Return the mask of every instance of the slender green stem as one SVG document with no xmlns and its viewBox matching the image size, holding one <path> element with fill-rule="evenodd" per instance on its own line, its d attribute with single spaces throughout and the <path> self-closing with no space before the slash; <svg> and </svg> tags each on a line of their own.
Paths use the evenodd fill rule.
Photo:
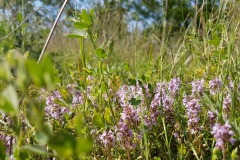
<svg viewBox="0 0 240 160">
<path fill-rule="evenodd" d="M 168 138 L 167 130 L 165 122 L 165 118 L 162 118 L 162 121 L 164 129 L 165 141 L 165 142 L 168 152 L 167 154 L 169 158 L 169 160 L 172 160 L 171 149 L 170 148 L 170 144 Z"/>
<path fill-rule="evenodd" d="M 83 38 L 80 38 L 79 40 L 80 50 L 82 62 L 82 67 L 85 68 L 86 66 L 86 61 L 84 49 L 84 42 Z"/>
</svg>

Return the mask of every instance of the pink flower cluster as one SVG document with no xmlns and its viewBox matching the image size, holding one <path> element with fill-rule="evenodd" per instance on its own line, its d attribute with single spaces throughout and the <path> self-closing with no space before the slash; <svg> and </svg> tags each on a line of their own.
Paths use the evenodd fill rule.
<svg viewBox="0 0 240 160">
<path fill-rule="evenodd" d="M 231 129 L 231 125 L 230 125 L 227 120 L 227 122 L 223 125 L 219 124 L 215 124 L 212 129 L 211 133 L 214 137 L 216 140 L 216 142 L 215 147 L 222 150 L 225 150 L 225 143 L 226 145 L 229 141 L 232 144 L 234 144 L 236 140 L 234 138 L 233 139 L 234 133 Z"/>
<path fill-rule="evenodd" d="M 62 99 L 62 96 L 58 90 L 54 90 L 46 99 L 45 113 L 46 117 L 55 119 L 62 120 L 64 118 L 64 114 L 68 113 L 69 111 L 70 110 L 66 107 L 64 107 L 60 105 L 57 103 L 56 102 L 57 100 Z"/>
<path fill-rule="evenodd" d="M 188 119 L 188 127 L 189 131 L 193 134 L 197 133 L 200 129 L 199 123 L 200 119 L 200 115 L 199 114 L 201 110 L 201 105 L 199 104 L 199 100 L 191 97 L 192 96 L 185 96 L 183 100 L 183 104 L 186 108 L 186 115 Z"/>
<path fill-rule="evenodd" d="M 115 136 L 113 131 L 111 130 L 107 131 L 104 131 L 99 137 L 100 142 L 101 141 L 105 148 L 109 149 L 113 147 L 114 147 L 116 140 L 116 136 Z"/>
<path fill-rule="evenodd" d="M 54 90 L 47 96 L 46 101 L 45 111 L 45 115 L 47 118 L 51 118 L 57 120 L 63 120 L 65 114 L 70 114 L 70 108 L 65 106 L 61 106 L 59 103 L 60 101 L 64 101 L 62 96 L 60 92 L 58 90 Z M 72 96 L 72 103 L 73 107 L 77 107 L 78 105 L 83 104 L 83 99 L 82 95 L 79 90 L 75 89 L 77 88 L 77 85 L 69 84 L 68 86 L 67 84 L 68 93 L 69 91 L 71 98 Z"/>
<path fill-rule="evenodd" d="M 214 79 L 210 81 L 209 80 L 210 92 L 213 96 L 214 95 L 219 91 L 223 84 L 221 80 L 219 78 L 215 78 L 217 79 Z"/>
<path fill-rule="evenodd" d="M 5 144 L 6 148 L 6 153 L 13 154 L 11 153 L 13 149 L 13 145 L 17 142 L 16 141 L 15 137 L 11 136 L 12 135 L 0 134 L 0 140 Z"/>
</svg>

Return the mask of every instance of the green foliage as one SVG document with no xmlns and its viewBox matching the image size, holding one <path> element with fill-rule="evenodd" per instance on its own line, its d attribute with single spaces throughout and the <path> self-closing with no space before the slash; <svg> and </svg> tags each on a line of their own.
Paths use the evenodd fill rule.
<svg viewBox="0 0 240 160">
<path fill-rule="evenodd" d="M 48 58 L 44 58 L 42 62 L 39 64 L 35 63 L 37 62 L 32 60 L 27 60 L 26 63 L 26 69 L 29 74 L 29 76 L 34 83 L 40 87 L 49 88 L 53 87 L 51 85 L 56 83 L 59 82 L 59 81 L 56 75 L 56 71 L 52 68 L 54 68 L 52 63 L 50 59 Z"/>
<path fill-rule="evenodd" d="M 159 159 L 239 159 L 239 114 L 239 93 L 238 89 L 239 79 L 239 45 L 238 37 L 235 33 L 238 27 L 239 14 L 233 13 L 234 7 L 227 15 L 221 14 L 215 19 L 211 5 L 210 10 L 206 9 L 208 1 L 196 17 L 197 28 L 194 23 L 187 29 L 184 34 L 172 39 L 168 32 L 173 29 L 166 29 L 160 37 L 149 33 L 143 36 L 144 32 L 139 31 L 139 35 L 127 32 L 126 43 L 121 43 L 116 36 L 106 36 L 103 41 L 96 27 L 99 23 L 93 18 L 100 16 L 92 10 L 88 11 L 84 9 L 79 13 L 75 13 L 74 18 L 70 18 L 75 29 L 68 37 L 77 39 L 79 46 L 79 51 L 74 55 L 70 54 L 71 60 L 61 56 L 62 65 L 53 55 L 54 62 L 47 56 L 38 65 L 35 60 L 29 59 L 28 52 L 23 55 L 16 50 L 11 50 L 1 59 L 0 68 L 0 82 L 1 87 L 0 102 L 0 134 L 1 138 L 7 135 L 14 140 L 9 146 L 0 140 L 0 159 L 8 159 L 12 154 L 15 159 Z M 159 13 L 159 6 L 164 8 L 164 15 L 159 14 L 162 22 L 172 18 L 172 22 L 181 23 L 183 19 L 179 20 L 180 12 L 185 19 L 185 14 L 188 10 L 186 1 L 169 1 L 162 4 L 158 1 L 142 1 L 142 7 L 137 2 L 129 1 L 120 1 L 119 10 L 124 3 L 134 11 L 137 16 L 155 18 L 155 13 Z M 182 101 L 184 97 L 192 92 L 191 82 L 200 79 L 205 79 L 203 93 L 193 94 L 194 98 L 198 99 L 201 106 L 198 122 L 200 129 L 193 134 L 189 126 L 187 110 Z M 234 145 L 228 143 L 224 144 L 224 150 L 214 149 L 215 139 L 211 133 L 208 111 L 218 111 L 216 122 L 222 124 L 228 120 L 231 125 L 236 141 Z M 216 95 L 212 95 L 209 91 L 210 86 L 207 82 L 217 77 L 222 78 L 222 87 Z M 181 77 L 181 86 L 178 92 L 174 94 L 170 92 L 169 79 Z M 226 112 L 223 107 L 224 99 L 229 93 L 231 104 L 226 118 Z M 125 51 L 131 59 L 123 62 L 119 59 Z M 104 1 L 104 5 L 115 7 L 118 1 Z M 155 96 L 164 94 L 168 95 L 153 102 Z M 205 16 L 213 19 L 202 22 L 198 21 Z M 153 125 L 149 125 L 155 117 L 154 113 L 159 114 Z M 19 22 L 24 18 L 20 13 L 16 18 Z M 183 5 L 181 9 L 170 10 L 175 6 Z M 60 70 L 57 71 L 55 67 L 66 70 L 65 76 Z M 225 7 L 231 8 L 232 3 L 228 2 Z M 167 82 L 165 89 L 159 87 L 165 85 L 160 82 Z M 157 108 L 152 107 L 153 103 L 158 103 Z M 47 4 L 52 4 L 56 1 L 50 2 L 42 1 Z M 3 45 L 8 46 L 12 47 L 10 43 Z M 170 108 L 164 108 L 167 103 Z M 150 8 L 154 12 L 147 12 Z M 119 92 L 122 88 L 126 92 Z M 230 81 L 233 86 L 229 87 Z M 199 1 L 201 6 L 203 1 Z M 18 37 L 18 42 L 22 39 Z M 23 26 L 22 31 L 26 30 Z"/>
<path fill-rule="evenodd" d="M 96 50 L 96 54 L 98 58 L 106 58 L 107 57 L 107 53 L 103 50 L 105 49 L 99 48 L 97 49 Z"/>
<path fill-rule="evenodd" d="M 1 96 L 1 98 L 0 111 L 1 109 L 4 113 L 13 115 L 17 113 L 19 109 L 18 104 L 19 102 L 17 94 L 15 88 L 11 85 L 9 85 L 3 92 Z"/>
</svg>

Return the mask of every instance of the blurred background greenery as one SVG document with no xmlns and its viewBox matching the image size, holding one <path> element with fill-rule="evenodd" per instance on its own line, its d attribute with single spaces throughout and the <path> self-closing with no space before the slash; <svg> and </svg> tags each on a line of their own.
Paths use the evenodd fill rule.
<svg viewBox="0 0 240 160">
<path fill-rule="evenodd" d="M 67 53 L 75 52 L 77 48 L 76 42 L 65 38 L 66 34 L 71 28 L 65 18 L 68 17 L 74 16 L 77 10 L 84 8 L 95 8 L 95 23 L 98 36 L 103 42 L 113 38 L 124 44 L 118 44 L 120 48 L 127 45 L 129 47 L 124 47 L 127 51 L 133 43 L 145 46 L 147 42 L 151 42 L 148 35 L 153 35 L 159 38 L 164 30 L 168 32 L 169 38 L 174 37 L 174 38 L 190 25 L 191 19 L 196 19 L 195 25 L 196 29 L 201 30 L 201 26 L 208 19 L 210 14 L 216 11 L 220 4 L 219 0 L 169 0 L 165 1 L 161 0 L 95 0 L 91 1 L 85 0 L 73 0 L 69 1 L 52 39 L 48 49 L 49 52 L 69 52 Z M 39 7 L 42 7 L 17 30 L 9 37 L 1 41 L 0 46 L 0 51 L 2 55 L 12 49 L 17 49 L 21 52 L 30 51 L 32 57 L 38 57 L 45 41 L 48 33 L 61 5 L 62 1 L 53 0 L 49 1 L 45 0 L 1 0 L 0 5 L 0 37 L 2 38 L 19 24 L 27 17 Z M 140 36 L 148 37 L 148 40 L 138 37 Z M 195 14 L 201 10 L 201 14 Z M 120 54 L 125 56 L 125 54 Z"/>
<path fill-rule="evenodd" d="M 47 52 L 51 54 L 57 64 L 62 67 L 68 65 L 65 60 L 75 61 L 76 53 L 79 53 L 79 44 L 78 40 L 67 38 L 67 34 L 73 29 L 73 25 L 67 19 L 75 16 L 84 8 L 88 9 L 93 8 L 95 12 L 94 27 L 95 32 L 101 46 L 107 45 L 110 41 L 114 41 L 114 49 L 112 55 L 109 57 L 110 63 L 115 64 L 126 60 L 134 74 L 137 69 L 151 66 L 145 61 L 152 59 L 160 62 L 160 57 L 170 60 L 172 64 L 176 62 L 176 54 L 182 53 L 181 59 L 182 63 L 187 63 L 191 62 L 193 52 L 197 56 L 201 56 L 203 52 L 207 53 L 206 48 L 206 41 L 211 40 L 213 31 L 215 33 L 215 40 L 218 41 L 217 36 L 221 38 L 221 32 L 230 32 L 239 28 L 237 24 L 239 17 L 239 3 L 237 0 L 233 1 L 215 0 L 91 0 L 70 0 L 67 5 L 47 48 Z M 29 57 L 38 58 L 53 23 L 57 15 L 63 1 L 51 0 L 1 0 L 0 5 L 0 55 L 3 55 L 13 50 L 20 53 L 30 52 Z M 91 59 L 93 50 L 90 42 L 86 41 L 84 47 L 88 61 Z M 2 38 L 15 28 L 34 11 L 37 12 L 27 20 L 23 25 L 8 37 L 2 40 Z M 236 39 L 236 45 L 238 40 Z"/>
</svg>

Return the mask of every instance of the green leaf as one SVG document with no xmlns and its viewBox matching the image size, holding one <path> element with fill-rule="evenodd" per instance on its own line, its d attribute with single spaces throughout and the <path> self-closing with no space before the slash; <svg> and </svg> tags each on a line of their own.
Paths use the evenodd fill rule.
<svg viewBox="0 0 240 160">
<path fill-rule="evenodd" d="M 78 137 L 77 140 L 77 153 L 88 153 L 92 150 L 93 144 L 93 142 L 91 138 L 90 137 L 86 137 L 82 136 L 80 137 Z"/>
<path fill-rule="evenodd" d="M 215 46 L 215 47 L 219 46 L 220 42 L 221 42 L 217 34 L 218 33 L 213 33 L 212 38 L 213 39 L 209 40 L 209 43 Z"/>
<path fill-rule="evenodd" d="M 133 98 L 129 100 L 129 103 L 134 106 L 136 106 L 140 104 L 141 104 L 141 99 L 139 99 Z"/>
<path fill-rule="evenodd" d="M 59 82 L 59 80 L 56 74 L 56 71 L 54 67 L 50 58 L 48 57 L 44 57 L 42 61 L 41 61 L 38 65 L 36 61 L 32 60 L 28 60 L 26 61 L 26 65 L 28 73 L 31 78 L 31 79 L 34 83 L 40 87 L 45 87 L 49 89 L 53 88 L 55 84 Z"/>
<path fill-rule="evenodd" d="M 6 148 L 3 142 L 2 141 L 1 139 L 0 141 L 0 160 L 5 160 L 6 156 Z"/>
<path fill-rule="evenodd" d="M 3 91 L 2 96 L 0 99 L 0 110 L 1 110 L 6 113 L 9 113 L 10 114 L 18 111 L 18 107 L 19 103 L 18 96 L 16 91 L 12 85 L 10 85 Z"/>
<path fill-rule="evenodd" d="M 239 157 L 238 152 L 238 148 L 236 148 L 232 151 L 231 155 L 231 159 L 233 160 L 237 160 Z"/>
<path fill-rule="evenodd" d="M 65 158 L 65 157 L 69 157 L 73 155 L 75 147 L 75 141 L 73 137 L 73 136 L 67 133 L 62 132 L 58 132 L 58 133 L 49 139 L 49 146 L 56 151 L 59 156 Z"/>
<path fill-rule="evenodd" d="M 102 118 L 102 114 L 95 112 L 93 118 L 93 120 L 94 124 L 98 126 L 99 127 L 104 127 L 104 123 Z"/>
<path fill-rule="evenodd" d="M 84 23 L 80 22 L 76 22 L 75 24 L 74 22 L 74 27 L 81 30 L 88 30 L 89 28 L 89 26 Z"/>
<path fill-rule="evenodd" d="M 94 8 L 92 8 L 89 13 L 91 14 L 89 15 L 93 18 L 91 19 L 94 19 Z"/>
<path fill-rule="evenodd" d="M 135 86 L 137 82 L 135 79 L 128 79 L 128 84 L 132 86 Z"/>
<path fill-rule="evenodd" d="M 96 49 L 96 53 L 97 57 L 102 58 L 106 58 L 107 57 L 107 53 L 105 52 L 106 51 L 101 48 L 97 48 L 99 49 Z"/>
<path fill-rule="evenodd" d="M 92 70 L 87 68 L 83 68 L 83 71 L 88 74 L 90 74 L 88 75 L 92 74 Z"/>
<path fill-rule="evenodd" d="M 108 106 L 106 109 L 105 107 L 105 113 L 104 114 L 105 120 L 109 123 L 111 123 L 111 110 Z"/>
<path fill-rule="evenodd" d="M 39 146 L 29 145 L 23 145 L 25 146 L 21 146 L 21 153 L 22 151 L 29 152 L 30 152 L 42 155 L 54 156 L 54 154 L 53 153 L 49 153 L 48 151 L 43 148 Z"/>
<path fill-rule="evenodd" d="M 18 13 L 16 17 L 16 19 L 18 22 L 22 22 L 23 20 L 23 15 L 20 13 Z"/>
<path fill-rule="evenodd" d="M 90 26 L 92 25 L 92 19 L 91 18 L 85 9 L 83 9 L 81 15 L 81 20 L 84 22 L 86 22 L 84 23 Z"/>
<path fill-rule="evenodd" d="M 88 33 L 86 31 L 82 30 L 74 30 L 73 32 L 67 35 L 67 37 L 72 38 L 88 38 Z"/>
<path fill-rule="evenodd" d="M 0 67 L 0 78 L 1 80 L 10 81 L 12 78 L 13 77 L 10 70 L 10 67 L 7 63 L 3 63 Z"/>
<path fill-rule="evenodd" d="M 181 144 L 183 143 L 179 144 L 178 143 L 177 149 L 178 147 L 178 153 L 179 151 L 180 155 L 185 155 L 186 153 L 186 148 L 185 144 Z"/>
<path fill-rule="evenodd" d="M 48 143 L 49 137 L 45 132 L 41 131 L 37 131 L 35 135 L 35 137 L 37 141 L 40 145 L 46 145 Z"/>
</svg>

